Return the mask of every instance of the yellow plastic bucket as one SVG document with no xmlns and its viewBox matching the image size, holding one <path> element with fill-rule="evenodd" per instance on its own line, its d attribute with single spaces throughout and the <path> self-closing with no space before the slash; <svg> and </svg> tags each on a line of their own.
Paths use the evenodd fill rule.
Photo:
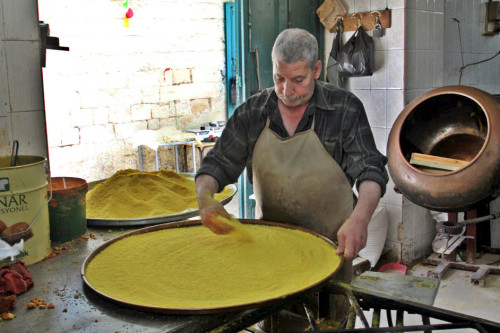
<svg viewBox="0 0 500 333">
<path fill-rule="evenodd" d="M 24 250 L 13 259 L 20 260 L 29 265 L 41 261 L 51 253 L 50 238 L 50 232 L 47 189 L 48 170 L 46 158 L 41 156 L 19 155 L 15 166 L 10 166 L 11 156 L 0 156 L 0 219 L 3 223 L 3 228 L 12 226 L 16 224 L 27 225 L 26 229 L 9 237 L 5 230 L 0 233 L 0 238 L 12 245 L 20 241 L 19 236 L 24 240 Z M 0 261 L 2 266 L 11 262 L 9 257 Z"/>
</svg>

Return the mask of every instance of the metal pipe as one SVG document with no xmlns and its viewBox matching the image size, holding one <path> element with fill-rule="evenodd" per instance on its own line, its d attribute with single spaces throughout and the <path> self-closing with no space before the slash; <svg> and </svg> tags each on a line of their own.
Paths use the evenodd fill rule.
<svg viewBox="0 0 500 333">
<path fill-rule="evenodd" d="M 379 308 L 374 308 L 372 316 L 372 328 L 378 328 L 380 325 L 380 321 L 381 309 Z"/>
<path fill-rule="evenodd" d="M 356 312 L 353 306 L 351 306 L 349 311 L 348 318 L 346 325 L 346 329 L 354 329 L 356 320 Z"/>
<path fill-rule="evenodd" d="M 370 327 L 368 322 L 362 310 L 359 305 L 359 304 L 352 291 L 348 290 L 347 289 L 346 293 L 348 297 L 352 307 L 353 307 L 357 315 L 361 320 L 365 328 L 369 328 Z"/>
<path fill-rule="evenodd" d="M 498 218 L 500 218 L 500 212 L 498 212 L 496 213 L 490 214 L 490 215 L 472 219 L 470 219 L 458 222 L 458 223 L 466 225 L 477 223 L 481 222 Z"/>
<path fill-rule="evenodd" d="M 304 310 L 306 314 L 310 324 L 313 331 L 318 331 L 319 329 L 314 317 L 313 311 L 310 308 L 306 302 L 304 302 L 303 305 Z"/>
</svg>

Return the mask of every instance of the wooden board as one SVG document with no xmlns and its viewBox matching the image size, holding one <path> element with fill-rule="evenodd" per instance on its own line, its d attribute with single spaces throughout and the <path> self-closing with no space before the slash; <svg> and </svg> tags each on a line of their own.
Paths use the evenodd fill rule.
<svg viewBox="0 0 500 333">
<path fill-rule="evenodd" d="M 343 26 L 342 31 L 356 31 L 361 24 L 364 30 L 373 30 L 376 22 L 377 17 L 383 29 L 391 28 L 391 10 L 386 9 L 384 10 L 375 11 L 367 12 L 362 12 L 347 14 L 339 18 Z M 335 32 L 335 26 L 329 32 Z"/>
<path fill-rule="evenodd" d="M 412 153 L 410 163 L 411 164 L 428 167 L 445 170 L 453 171 L 463 167 L 470 163 L 467 161 L 460 160 L 431 155 L 416 153 Z"/>
<path fill-rule="evenodd" d="M 432 278 L 415 276 L 403 275 L 368 271 L 355 278 L 351 284 L 354 290 L 363 292 L 366 291 L 385 297 L 392 299 L 410 301 L 429 305 L 433 305 L 441 280 Z"/>
</svg>

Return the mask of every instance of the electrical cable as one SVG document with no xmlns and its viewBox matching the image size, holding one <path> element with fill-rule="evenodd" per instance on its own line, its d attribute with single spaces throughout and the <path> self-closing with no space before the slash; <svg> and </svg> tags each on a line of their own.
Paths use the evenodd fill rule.
<svg viewBox="0 0 500 333">
<path fill-rule="evenodd" d="M 463 54 L 464 54 L 462 45 L 462 41 L 460 27 L 460 21 L 456 18 L 452 18 L 456 23 L 457 21 L 458 32 L 460 45 L 460 49 L 462 61 L 462 66 L 464 66 L 464 58 Z"/>
<path fill-rule="evenodd" d="M 482 60 L 477 62 L 468 64 L 460 68 L 459 73 L 460 71 L 459 81 L 458 85 L 461 85 L 461 81 L 463 72 L 464 69 L 470 66 L 479 64 L 491 60 L 500 54 L 500 49 L 496 54 L 491 57 L 487 59 Z"/>
<path fill-rule="evenodd" d="M 499 50 L 495 55 L 490 58 L 477 62 L 464 65 L 464 54 L 463 50 L 461 33 L 460 28 L 460 22 L 457 18 L 453 18 L 451 19 L 458 23 L 457 24 L 459 38 L 460 46 L 460 50 L 462 61 L 462 66 L 459 70 L 460 75 L 459 76 L 459 80 L 458 85 L 461 85 L 461 81 L 463 72 L 463 70 L 469 66 L 470 66 L 482 63 L 490 60 L 494 58 L 500 54 Z"/>
</svg>

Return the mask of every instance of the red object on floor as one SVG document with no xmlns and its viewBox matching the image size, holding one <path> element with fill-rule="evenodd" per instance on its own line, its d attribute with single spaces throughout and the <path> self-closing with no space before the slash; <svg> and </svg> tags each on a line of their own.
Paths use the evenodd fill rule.
<svg viewBox="0 0 500 333">
<path fill-rule="evenodd" d="M 33 280 L 31 275 L 25 266 L 26 265 L 22 262 L 19 261 L 10 266 L 6 266 L 0 269 L 0 295 L 9 295 L 13 294 L 17 295 L 22 293 L 26 291 L 33 286 Z"/>
<path fill-rule="evenodd" d="M 10 308 L 16 304 L 17 298 L 16 300 L 16 295 L 10 295 L 8 296 L 0 296 L 0 313 L 9 312 Z"/>
<path fill-rule="evenodd" d="M 27 289 L 31 288 L 33 285 L 33 279 L 31 275 L 25 265 L 23 261 L 18 261 L 11 266 L 10 265 L 10 270 L 11 270 L 21 275 L 23 279 L 26 283 L 27 285 Z"/>
<path fill-rule="evenodd" d="M 391 273 L 401 275 L 406 275 L 407 268 L 406 266 L 401 264 L 403 260 L 401 260 L 397 262 L 399 263 L 393 263 L 385 264 L 380 267 L 378 271 L 379 272 Z"/>
<path fill-rule="evenodd" d="M 24 292 L 28 289 L 27 284 L 19 273 L 17 273 L 8 269 L 0 269 L 0 294 L 5 295 L 16 294 L 14 295 L 20 294 Z"/>
<path fill-rule="evenodd" d="M 25 292 L 33 286 L 33 279 L 25 265 L 21 260 L 11 265 L 0 268 L 0 313 L 8 312 L 12 306 L 16 304 L 17 295 Z"/>
</svg>

